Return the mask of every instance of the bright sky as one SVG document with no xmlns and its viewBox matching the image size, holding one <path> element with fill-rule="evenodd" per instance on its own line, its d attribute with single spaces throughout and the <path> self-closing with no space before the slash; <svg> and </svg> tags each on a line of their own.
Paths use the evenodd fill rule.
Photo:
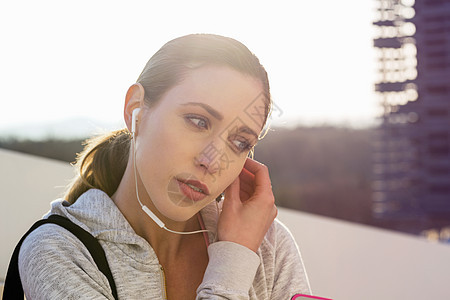
<svg viewBox="0 0 450 300">
<path fill-rule="evenodd" d="M 271 1 L 146 1 L 141 0 L 117 1 L 105 0 L 53 1 L 17 0 L 0 2 L 0 36 L 1 40 L 0 71 L 0 129 L 27 123 L 37 123 L 82 117 L 121 124 L 124 97 L 127 89 L 137 78 L 148 59 L 166 42 L 181 35 L 203 32 L 220 34 L 238 39 L 259 57 L 269 74 L 274 102 L 283 111 L 274 115 L 273 124 L 292 126 L 298 123 L 310 125 L 331 124 L 362 126 L 372 124 L 378 108 L 373 91 L 375 64 L 372 46 L 373 0 Z"/>
</svg>

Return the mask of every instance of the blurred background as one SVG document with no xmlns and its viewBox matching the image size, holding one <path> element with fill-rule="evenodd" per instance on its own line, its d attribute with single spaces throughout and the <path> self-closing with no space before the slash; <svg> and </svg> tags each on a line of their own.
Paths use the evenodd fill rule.
<svg viewBox="0 0 450 300">
<path fill-rule="evenodd" d="M 91 135 L 123 127 L 122 106 L 127 88 L 136 80 L 149 57 L 170 39 L 186 34 L 204 32 L 235 37 L 255 52 L 269 73 L 275 109 L 271 118 L 271 131 L 256 148 L 255 157 L 269 166 L 278 206 L 352 222 L 398 231 L 442 242 L 450 242 L 450 1 L 441 0 L 301 1 L 159 1 L 28 1 L 1 1 L 0 6 L 1 49 L 0 64 L 0 147 L 73 163 L 83 140 Z"/>
</svg>

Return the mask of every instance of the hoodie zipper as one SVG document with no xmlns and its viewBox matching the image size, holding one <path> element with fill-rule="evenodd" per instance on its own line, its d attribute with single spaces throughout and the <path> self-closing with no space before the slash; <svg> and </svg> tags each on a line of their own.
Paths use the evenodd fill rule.
<svg viewBox="0 0 450 300">
<path fill-rule="evenodd" d="M 161 281 L 162 293 L 163 299 L 167 299 L 167 290 L 165 276 L 164 268 L 160 265 L 160 273 Z"/>
</svg>

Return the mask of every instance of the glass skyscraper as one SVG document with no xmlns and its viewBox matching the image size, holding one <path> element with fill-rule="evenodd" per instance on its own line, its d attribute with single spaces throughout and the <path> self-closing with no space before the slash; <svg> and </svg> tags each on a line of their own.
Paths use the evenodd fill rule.
<svg viewBox="0 0 450 300">
<path fill-rule="evenodd" d="M 373 175 L 373 214 L 377 219 L 395 222 L 404 230 L 416 233 L 426 228 L 450 225 L 450 0 L 377 0 L 377 17 L 373 23 L 376 30 L 374 45 L 376 50 L 378 75 L 375 88 L 383 109 L 381 124 L 374 135 Z"/>
</svg>

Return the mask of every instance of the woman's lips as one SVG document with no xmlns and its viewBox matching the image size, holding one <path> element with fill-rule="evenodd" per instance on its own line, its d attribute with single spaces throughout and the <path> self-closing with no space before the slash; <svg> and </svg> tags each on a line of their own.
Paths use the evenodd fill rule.
<svg viewBox="0 0 450 300">
<path fill-rule="evenodd" d="M 207 186 L 200 182 L 196 180 L 185 180 L 177 179 L 177 182 L 179 186 L 180 190 L 186 197 L 195 202 L 198 201 L 203 200 L 209 193 Z"/>
</svg>

